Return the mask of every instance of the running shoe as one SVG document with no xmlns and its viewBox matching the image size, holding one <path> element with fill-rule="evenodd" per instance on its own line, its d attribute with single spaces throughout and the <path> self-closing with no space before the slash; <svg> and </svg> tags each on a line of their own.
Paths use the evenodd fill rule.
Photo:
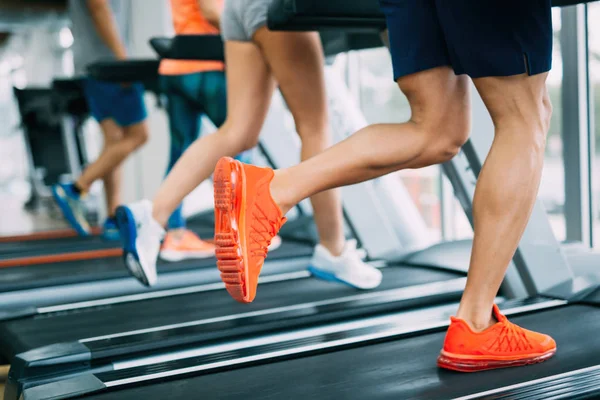
<svg viewBox="0 0 600 400">
<path fill-rule="evenodd" d="M 310 265 L 308 269 L 314 277 L 328 281 L 342 283 L 358 289 L 373 289 L 379 286 L 382 280 L 382 274 L 380 270 L 363 261 L 365 257 L 365 252 L 357 248 L 357 244 L 356 240 L 348 240 L 341 255 L 336 257 L 331 254 L 325 247 L 320 244 L 316 246 Z"/>
<path fill-rule="evenodd" d="M 116 217 L 108 217 L 105 221 L 102 227 L 102 238 L 108 241 L 115 241 L 120 239 L 119 229 L 117 225 Z"/>
<path fill-rule="evenodd" d="M 215 248 L 214 244 L 203 241 L 193 232 L 189 230 L 185 230 L 180 236 L 170 232 L 166 234 L 160 253 L 161 259 L 172 262 L 180 261 L 190 259 L 200 259 L 214 257 L 215 253 Z"/>
<path fill-rule="evenodd" d="M 557 348 L 555 342 L 550 336 L 524 329 L 510 322 L 500 311 L 498 307 L 494 304 L 493 313 L 498 322 L 481 332 L 474 332 L 464 320 L 451 316 L 451 321 L 440 356 L 437 361 L 439 367 L 462 372 L 472 372 L 539 363 L 547 360 L 555 354 Z"/>
<path fill-rule="evenodd" d="M 157 270 L 156 265 L 161 243 L 166 231 L 152 218 L 152 203 L 148 200 L 144 200 L 127 206 L 121 206 L 117 208 L 116 213 L 117 222 L 124 251 L 123 256 L 126 264 L 130 272 L 134 276 L 143 284 L 147 286 L 151 286 L 155 284 L 157 280 Z"/>
<path fill-rule="evenodd" d="M 91 232 L 90 226 L 86 219 L 85 209 L 84 204 L 81 198 L 81 194 L 76 191 L 73 183 L 69 183 L 67 184 L 57 184 L 52 187 L 52 194 L 62 213 L 65 219 L 80 236 L 88 236 Z"/>
<path fill-rule="evenodd" d="M 214 177 L 215 221 L 215 237 L 217 264 L 228 293 L 236 300 L 243 303 L 251 303 L 256 295 L 258 279 L 272 240 L 286 220 L 270 193 L 270 184 L 274 176 L 273 169 L 244 164 L 229 157 L 220 159 L 216 166 Z"/>
</svg>

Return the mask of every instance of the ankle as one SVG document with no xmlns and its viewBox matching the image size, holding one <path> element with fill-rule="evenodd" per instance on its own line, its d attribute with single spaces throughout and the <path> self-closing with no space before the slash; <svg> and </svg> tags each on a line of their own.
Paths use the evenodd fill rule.
<svg viewBox="0 0 600 400">
<path fill-rule="evenodd" d="M 325 240 L 321 239 L 320 244 L 322 246 L 334 257 L 338 257 L 343 253 L 345 245 L 345 238 L 342 237 L 341 239 Z"/>
<path fill-rule="evenodd" d="M 286 184 L 287 180 L 285 176 L 285 170 L 274 170 L 275 175 L 271 182 L 270 189 L 271 196 L 277 205 L 280 209 L 283 215 L 287 214 L 296 204 L 291 198 L 289 190 L 289 185 Z"/>
<path fill-rule="evenodd" d="M 75 191 L 79 194 L 83 194 L 87 192 L 88 190 L 89 189 L 87 185 L 85 185 L 78 181 L 77 181 L 73 183 L 73 187 Z"/>
<path fill-rule="evenodd" d="M 176 229 L 171 229 L 168 231 L 171 236 L 176 240 L 181 240 L 183 237 L 185 233 L 185 228 L 174 228 Z"/>
<path fill-rule="evenodd" d="M 481 332 L 487 329 L 492 326 L 498 322 L 491 311 L 491 306 L 489 312 L 482 312 L 479 310 L 487 310 L 488 308 L 471 309 L 465 308 L 461 306 L 457 312 L 456 317 L 466 322 L 469 326 L 474 332 Z"/>
<path fill-rule="evenodd" d="M 161 211 L 159 207 L 154 206 L 152 210 L 152 217 L 162 228 L 166 227 L 168 220 L 170 215 Z"/>
</svg>

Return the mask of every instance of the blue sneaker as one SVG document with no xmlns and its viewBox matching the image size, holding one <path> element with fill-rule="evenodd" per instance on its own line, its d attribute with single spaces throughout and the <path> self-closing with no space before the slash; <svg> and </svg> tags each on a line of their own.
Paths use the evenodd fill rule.
<svg viewBox="0 0 600 400">
<path fill-rule="evenodd" d="M 123 255 L 125 263 L 131 274 L 135 277 L 143 284 L 147 286 L 153 286 L 157 281 L 157 273 L 156 264 L 160 248 L 161 242 L 165 234 L 164 230 L 152 217 L 152 203 L 146 199 L 137 203 L 118 207 L 116 211 L 116 218 L 124 251 Z"/>
<path fill-rule="evenodd" d="M 80 236 L 88 236 L 91 232 L 90 226 L 85 217 L 85 209 L 80 194 L 75 190 L 73 182 L 69 184 L 57 184 L 52 187 L 52 193 L 54 198 L 68 223 L 72 226 Z"/>
<path fill-rule="evenodd" d="M 119 229 L 117 225 L 116 217 L 110 217 L 105 220 L 103 225 L 102 232 L 102 238 L 108 241 L 115 241 L 120 239 Z"/>
</svg>

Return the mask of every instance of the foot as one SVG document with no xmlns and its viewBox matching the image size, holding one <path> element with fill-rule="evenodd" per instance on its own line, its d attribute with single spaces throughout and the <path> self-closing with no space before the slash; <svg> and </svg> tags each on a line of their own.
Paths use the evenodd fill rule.
<svg viewBox="0 0 600 400">
<path fill-rule="evenodd" d="M 363 251 L 357 249 L 357 244 L 355 240 L 348 240 L 341 255 L 336 257 L 331 254 L 324 246 L 320 245 L 316 246 L 310 266 L 308 270 L 316 277 L 324 280 L 338 282 L 360 289 L 372 289 L 378 287 L 382 280 L 382 274 L 380 270 L 370 265 L 363 261 L 365 255 Z"/>
<path fill-rule="evenodd" d="M 167 261 L 174 262 L 189 259 L 198 259 L 214 257 L 215 253 L 215 247 L 213 244 L 203 241 L 194 232 L 185 229 L 180 237 L 170 232 L 165 237 L 160 253 L 160 257 Z"/>
<path fill-rule="evenodd" d="M 151 286 L 155 284 L 157 280 L 157 272 L 156 263 L 160 247 L 161 241 L 165 234 L 164 229 L 152 218 L 152 203 L 147 200 L 146 200 L 126 206 L 119 207 L 116 211 L 116 216 L 124 251 L 123 256 L 126 264 L 130 272 L 134 276 L 143 284 L 147 286 Z"/>
<path fill-rule="evenodd" d="M 68 184 L 57 184 L 52 187 L 52 193 L 55 200 L 67 221 L 80 236 L 88 236 L 91 232 L 90 224 L 86 221 L 84 204 L 81 199 L 81 195 L 76 191 L 73 183 Z"/>
<path fill-rule="evenodd" d="M 481 332 L 474 332 L 464 320 L 452 317 L 443 348 L 437 362 L 439 367 L 462 372 L 474 372 L 492 369 L 527 365 L 542 362 L 552 357 L 556 351 L 556 342 L 549 336 L 524 329 L 508 321 L 506 317 L 500 313 L 498 307 L 494 304 L 493 311 L 495 317 L 498 322 Z"/>
<path fill-rule="evenodd" d="M 105 220 L 102 229 L 102 238 L 109 241 L 115 241 L 120 239 L 119 229 L 117 225 L 116 217 L 110 217 Z"/>
<path fill-rule="evenodd" d="M 274 174 L 272 169 L 243 164 L 226 156 L 218 161 L 214 176 L 215 218 L 215 236 L 217 264 L 228 292 L 236 300 L 245 303 L 252 302 L 256 295 L 258 279 L 272 239 L 276 236 L 280 228 L 286 221 L 270 193 L 270 184 Z"/>
</svg>

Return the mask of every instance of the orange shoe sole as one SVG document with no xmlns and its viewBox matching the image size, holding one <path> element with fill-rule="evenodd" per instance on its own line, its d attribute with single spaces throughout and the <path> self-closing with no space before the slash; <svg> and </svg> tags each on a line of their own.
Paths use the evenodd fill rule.
<svg viewBox="0 0 600 400">
<path fill-rule="evenodd" d="M 247 277 L 249 272 L 247 262 L 246 247 L 244 243 L 245 202 L 243 191 L 245 175 L 241 166 L 231 158 L 221 158 L 216 166 L 214 177 L 215 225 L 215 237 L 217 266 L 220 271 L 222 280 L 229 294 L 236 300 L 243 303 L 250 303 L 254 298 L 249 294 Z"/>
<path fill-rule="evenodd" d="M 478 359 L 474 359 L 464 358 L 460 356 L 454 356 L 450 353 L 442 351 L 437 360 L 438 367 L 455 371 L 464 372 L 476 372 L 495 369 L 522 366 L 544 362 L 556 354 L 556 348 L 545 353 L 524 358 L 514 359 L 486 359 L 482 358 Z"/>
</svg>

